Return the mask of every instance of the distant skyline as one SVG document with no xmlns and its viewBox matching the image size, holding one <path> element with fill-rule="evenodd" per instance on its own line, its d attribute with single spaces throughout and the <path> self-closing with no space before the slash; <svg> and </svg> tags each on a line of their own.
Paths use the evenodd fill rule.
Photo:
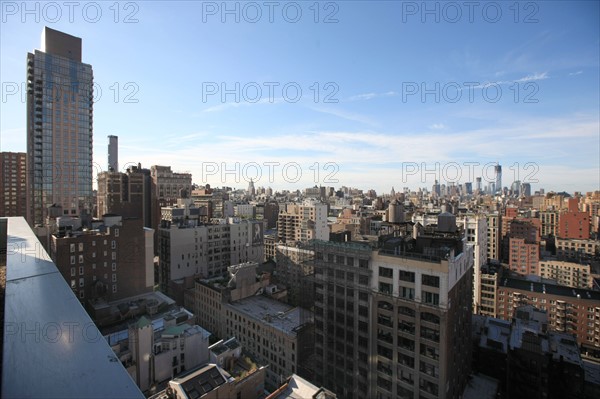
<svg viewBox="0 0 600 399">
<path fill-rule="evenodd" d="M 119 136 L 119 167 L 124 170 L 128 164 L 169 165 L 175 171 L 192 173 L 194 183 L 246 188 L 251 177 L 257 186 L 294 190 L 319 185 L 339 187 L 343 185 L 383 193 L 408 187 L 415 189 L 457 179 L 456 165 L 461 166 L 459 184 L 482 176 L 484 187 L 493 175 L 489 166 L 499 162 L 503 167 L 503 186 L 510 187 L 514 179 L 531 183 L 532 191 L 592 191 L 600 189 L 600 13 L 599 2 L 466 2 L 419 2 L 401 1 L 287 2 L 82 2 L 70 9 L 66 3 L 30 2 L 25 12 L 22 2 L 3 2 L 0 35 L 2 98 L 0 117 L 0 151 L 26 151 L 26 125 L 24 88 L 26 54 L 39 47 L 43 25 L 83 39 L 83 62 L 93 65 L 96 85 L 94 112 L 94 162 L 98 171 L 107 170 L 108 135 Z"/>
</svg>

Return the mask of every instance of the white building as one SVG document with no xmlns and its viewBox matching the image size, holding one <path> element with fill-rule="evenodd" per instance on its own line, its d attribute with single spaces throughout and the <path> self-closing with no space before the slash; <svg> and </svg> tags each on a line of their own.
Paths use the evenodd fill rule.
<svg viewBox="0 0 600 399">
<path fill-rule="evenodd" d="M 171 314 L 167 314 L 152 320 L 144 315 L 135 322 L 129 325 L 128 329 L 113 333 L 105 337 L 118 357 L 140 389 L 145 392 L 153 385 L 168 380 L 185 371 L 207 362 L 209 358 L 208 343 L 210 333 L 197 325 L 187 323 L 193 318 L 192 314 L 182 308 Z M 187 321 L 177 325 L 177 321 L 185 317 Z"/>
<path fill-rule="evenodd" d="M 222 219 L 216 224 L 195 226 L 177 225 L 172 224 L 159 228 L 160 280 L 161 290 L 168 294 L 168 282 L 194 276 L 211 277 L 224 275 L 230 265 L 248 262 L 262 262 L 264 255 L 264 245 L 263 241 L 264 225 L 263 221 L 242 220 L 231 218 L 227 220 Z"/>
<path fill-rule="evenodd" d="M 278 218 L 278 236 L 279 240 L 284 242 L 303 241 L 314 239 L 329 241 L 329 228 L 327 224 L 327 204 L 312 200 L 307 200 L 302 204 L 287 204 L 280 212 Z"/>
</svg>

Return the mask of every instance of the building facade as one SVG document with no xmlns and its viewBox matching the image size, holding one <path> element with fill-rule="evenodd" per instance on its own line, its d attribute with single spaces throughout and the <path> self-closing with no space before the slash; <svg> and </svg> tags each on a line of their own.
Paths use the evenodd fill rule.
<svg viewBox="0 0 600 399">
<path fill-rule="evenodd" d="M 0 152 L 0 217 L 22 216 L 27 217 L 27 178 L 26 153 L 8 152 Z"/>
<path fill-rule="evenodd" d="M 326 241 L 329 240 L 329 228 L 327 224 L 327 205 L 316 201 L 307 201 L 302 204 L 287 204 L 284 209 L 279 210 L 277 228 L 279 241 L 286 243 L 297 241 L 305 241 L 313 239 L 317 239 Z"/>
<path fill-rule="evenodd" d="M 153 230 L 143 227 L 141 219 L 127 219 L 114 215 L 105 215 L 102 221 L 97 223 L 92 230 L 72 231 L 68 229 L 61 229 L 50 238 L 50 255 L 65 279 L 80 300 L 84 304 L 89 300 L 102 299 L 106 301 L 112 301 L 152 291 L 154 284 L 153 261 Z"/>
<path fill-rule="evenodd" d="M 82 62 L 82 39 L 45 27 L 42 33 L 42 49 L 27 54 L 27 164 L 30 171 L 27 175 L 28 222 L 33 226 L 45 224 L 48 207 L 54 204 L 61 205 L 64 215 L 74 215 L 91 214 L 92 206 L 93 90 L 93 73 L 91 65 Z"/>
</svg>

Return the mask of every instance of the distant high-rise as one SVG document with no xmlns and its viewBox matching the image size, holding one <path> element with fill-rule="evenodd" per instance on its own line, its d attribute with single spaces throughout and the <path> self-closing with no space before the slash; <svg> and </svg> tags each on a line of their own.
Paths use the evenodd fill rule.
<svg viewBox="0 0 600 399">
<path fill-rule="evenodd" d="M 481 177 L 477 177 L 476 180 L 476 190 L 479 192 L 481 192 L 482 188 L 482 179 Z"/>
<path fill-rule="evenodd" d="M 108 148 L 108 171 L 119 172 L 118 161 L 118 136 L 110 135 L 108 137 L 109 141 Z"/>
<path fill-rule="evenodd" d="M 256 193 L 256 192 L 253 180 L 251 178 L 248 187 L 248 195 L 252 197 L 254 197 Z"/>
<path fill-rule="evenodd" d="M 496 175 L 496 179 L 495 190 L 501 192 L 502 192 L 502 169 L 500 164 L 497 164 L 494 168 Z"/>
<path fill-rule="evenodd" d="M 27 54 L 27 163 L 28 167 L 27 180 L 27 219 L 31 225 L 44 225 L 47 212 L 47 208 L 54 204 L 59 205 L 65 215 L 90 214 L 92 207 L 93 78 L 92 65 L 82 63 L 82 39 L 45 27 L 42 33 L 41 49 Z"/>
</svg>

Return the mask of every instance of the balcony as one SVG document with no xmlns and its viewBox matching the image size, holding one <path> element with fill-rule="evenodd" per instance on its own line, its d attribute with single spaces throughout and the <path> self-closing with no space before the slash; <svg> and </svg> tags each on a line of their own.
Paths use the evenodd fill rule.
<svg viewBox="0 0 600 399">
<path fill-rule="evenodd" d="M 1 397 L 6 398 L 87 398 L 110 397 L 145 398 L 83 308 L 52 261 L 30 228 L 22 217 L 0 218 L 0 248 L 6 248 L 6 277 Z"/>
</svg>

